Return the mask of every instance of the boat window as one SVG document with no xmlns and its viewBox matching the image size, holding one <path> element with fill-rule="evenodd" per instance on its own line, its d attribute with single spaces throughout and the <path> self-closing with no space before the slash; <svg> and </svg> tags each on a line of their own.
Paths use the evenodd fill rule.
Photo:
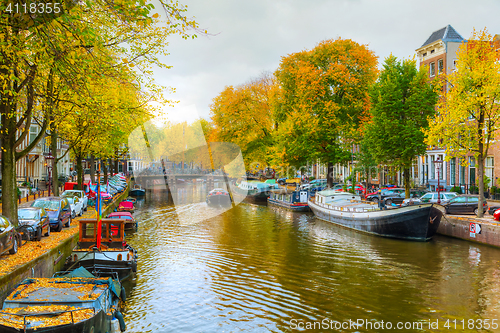
<svg viewBox="0 0 500 333">
<path fill-rule="evenodd" d="M 86 223 L 82 224 L 82 233 L 81 237 L 84 238 L 89 238 L 93 239 L 95 236 L 95 224 L 93 223 Z"/>
</svg>

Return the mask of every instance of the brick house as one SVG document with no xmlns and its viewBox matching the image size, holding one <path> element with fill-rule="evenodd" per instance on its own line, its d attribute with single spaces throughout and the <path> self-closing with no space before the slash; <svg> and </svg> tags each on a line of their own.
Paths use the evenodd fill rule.
<svg viewBox="0 0 500 333">
<path fill-rule="evenodd" d="M 448 190 L 454 186 L 461 186 L 464 193 L 471 185 L 477 185 L 475 160 L 473 156 L 468 156 L 462 159 L 452 158 L 448 161 L 445 161 L 446 155 L 445 150 L 440 147 L 429 147 L 425 155 L 418 158 L 419 180 L 420 184 L 428 187 L 433 190 L 437 189 L 438 181 L 438 168 L 439 170 L 439 185 L 444 189 Z M 429 72 L 429 79 L 433 79 L 439 74 L 443 73 L 447 74 L 453 72 L 456 68 L 457 54 L 460 44 L 468 42 L 450 25 L 447 26 L 432 33 L 422 46 L 416 50 L 419 61 L 421 66 L 426 65 Z M 485 161 L 485 173 L 490 179 L 488 186 L 498 185 L 497 181 L 500 174 L 500 148 L 499 143 L 495 142 L 490 147 L 488 155 Z M 437 159 L 444 162 L 441 164 L 435 162 Z"/>
</svg>

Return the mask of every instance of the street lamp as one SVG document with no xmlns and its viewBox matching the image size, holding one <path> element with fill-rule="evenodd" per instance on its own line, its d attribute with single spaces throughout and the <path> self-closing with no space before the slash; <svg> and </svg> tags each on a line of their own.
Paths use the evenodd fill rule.
<svg viewBox="0 0 500 333">
<path fill-rule="evenodd" d="M 437 164 L 437 173 L 438 185 L 437 193 L 438 195 L 437 204 L 439 204 L 441 203 L 440 198 L 440 169 L 443 162 L 443 161 L 439 159 L 439 156 L 438 159 L 433 162 L 436 164 Z"/>
<path fill-rule="evenodd" d="M 50 151 L 49 152 L 47 156 L 45 156 L 46 164 L 47 162 L 48 174 L 49 187 L 48 190 L 48 196 L 52 195 L 51 194 L 51 187 L 52 181 L 51 172 L 53 167 L 52 164 L 54 162 L 51 162 L 55 159 L 54 156 L 53 157 Z"/>
</svg>

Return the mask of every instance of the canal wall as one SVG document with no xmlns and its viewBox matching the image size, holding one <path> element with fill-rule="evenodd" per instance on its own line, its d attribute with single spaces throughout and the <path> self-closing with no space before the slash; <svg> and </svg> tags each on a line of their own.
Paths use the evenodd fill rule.
<svg viewBox="0 0 500 333">
<path fill-rule="evenodd" d="M 443 235 L 470 241 L 500 247 L 500 223 L 490 218 L 480 218 L 464 216 L 444 215 L 437 230 L 437 233 Z"/>
<path fill-rule="evenodd" d="M 4 275 L 0 276 L 0 301 L 2 304 L 4 300 L 15 287 L 19 283 L 26 278 L 37 277 L 51 277 L 56 271 L 61 271 L 64 265 L 66 258 L 71 255 L 72 250 L 77 246 L 79 235 L 77 231 L 76 233 L 63 240 L 52 249 L 26 263 L 18 266 L 8 273 Z M 101 215 L 105 216 L 113 211 L 118 206 L 120 202 L 128 196 L 130 184 L 126 190 L 114 199 L 103 211 Z M 78 228 L 78 224 L 74 224 L 71 228 Z"/>
</svg>

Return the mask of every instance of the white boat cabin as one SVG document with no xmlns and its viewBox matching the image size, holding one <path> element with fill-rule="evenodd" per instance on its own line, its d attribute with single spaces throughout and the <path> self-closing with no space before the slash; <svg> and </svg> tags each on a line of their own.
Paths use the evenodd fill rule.
<svg viewBox="0 0 500 333">
<path fill-rule="evenodd" d="M 339 192 L 329 189 L 331 190 L 327 190 L 321 191 L 316 193 L 315 200 L 317 203 L 328 204 L 335 204 L 335 202 L 355 200 L 358 201 L 362 200 L 360 196 L 355 194 L 344 192 Z"/>
</svg>

